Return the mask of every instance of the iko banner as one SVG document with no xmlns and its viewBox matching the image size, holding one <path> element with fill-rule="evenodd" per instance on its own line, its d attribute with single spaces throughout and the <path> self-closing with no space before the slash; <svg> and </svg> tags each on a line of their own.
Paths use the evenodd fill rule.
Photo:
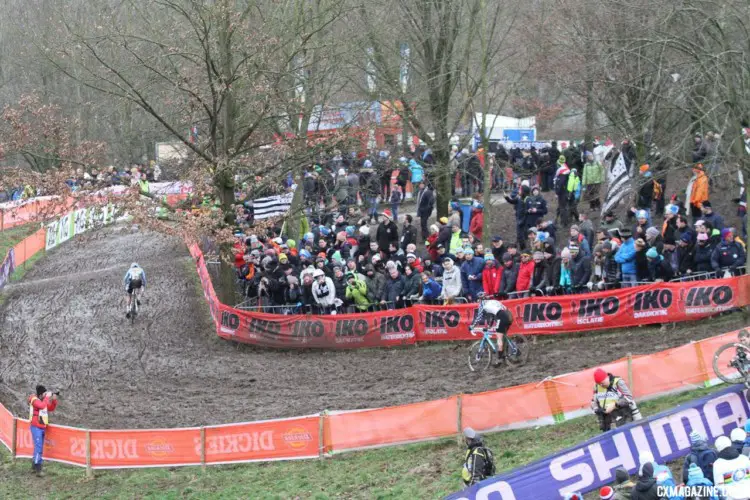
<svg viewBox="0 0 750 500">
<path fill-rule="evenodd" d="M 689 434 L 695 430 L 707 436 L 710 443 L 722 435 L 728 435 L 734 427 L 742 426 L 750 413 L 743 385 L 734 385 L 716 393 L 621 428 L 606 433 L 528 465 L 488 479 L 460 492 L 451 495 L 447 498 L 453 500 L 472 500 L 476 499 L 513 500 L 535 499 L 542 500 L 557 500 L 570 492 L 588 492 L 613 482 L 615 469 L 622 466 L 632 474 L 637 471 L 639 453 L 645 451 L 652 452 L 658 464 L 662 464 L 685 455 L 690 447 Z"/>
</svg>

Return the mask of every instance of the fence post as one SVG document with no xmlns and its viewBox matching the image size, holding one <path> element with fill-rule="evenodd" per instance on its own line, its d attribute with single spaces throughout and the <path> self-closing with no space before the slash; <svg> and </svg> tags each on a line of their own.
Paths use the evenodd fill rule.
<svg viewBox="0 0 750 500">
<path fill-rule="evenodd" d="M 324 458 L 326 452 L 325 433 L 325 422 L 327 415 L 327 410 L 323 410 L 319 415 L 319 458 Z"/>
<path fill-rule="evenodd" d="M 85 434 L 86 461 L 86 478 L 93 478 L 93 473 L 91 461 L 91 434 L 89 429 L 86 429 Z"/>
<path fill-rule="evenodd" d="M 17 417 L 13 417 L 12 433 L 11 450 L 12 462 L 15 462 L 16 458 L 17 444 Z"/>
<path fill-rule="evenodd" d="M 632 360 L 633 362 L 632 353 L 628 353 L 627 356 L 627 362 L 628 382 L 630 387 L 631 393 L 631 394 L 635 394 L 634 390 L 633 371 Z"/>
<path fill-rule="evenodd" d="M 700 341 L 694 343 L 701 374 L 703 377 L 703 386 L 707 388 L 711 386 L 711 380 L 713 376 L 706 364 L 703 354 L 702 346 L 702 342 Z"/>
<path fill-rule="evenodd" d="M 201 426 L 200 431 L 201 448 L 200 455 L 201 465 L 202 471 L 206 471 L 206 434 L 205 427 Z"/>
</svg>

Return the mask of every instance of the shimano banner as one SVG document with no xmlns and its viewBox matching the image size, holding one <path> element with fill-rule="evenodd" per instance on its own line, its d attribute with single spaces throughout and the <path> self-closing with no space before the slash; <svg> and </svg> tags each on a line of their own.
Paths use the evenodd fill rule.
<svg viewBox="0 0 750 500">
<path fill-rule="evenodd" d="M 690 447 L 689 434 L 695 430 L 707 436 L 710 443 L 722 435 L 728 435 L 733 428 L 743 425 L 750 411 L 742 385 L 733 385 L 721 391 L 693 401 L 643 420 L 606 433 L 528 465 L 486 480 L 446 498 L 453 500 L 523 500 L 532 498 L 538 500 L 558 500 L 570 492 L 588 492 L 613 482 L 615 468 L 624 467 L 632 474 L 637 470 L 639 453 L 648 450 L 652 452 L 657 462 L 662 464 L 685 455 Z"/>
</svg>

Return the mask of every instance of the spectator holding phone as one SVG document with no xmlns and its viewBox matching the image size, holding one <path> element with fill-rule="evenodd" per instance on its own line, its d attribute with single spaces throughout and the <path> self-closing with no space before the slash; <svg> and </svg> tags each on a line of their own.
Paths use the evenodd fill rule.
<svg viewBox="0 0 750 500">
<path fill-rule="evenodd" d="M 29 408 L 30 430 L 32 438 L 34 450 L 32 464 L 33 471 L 39 477 L 43 477 L 42 464 L 42 458 L 44 442 L 46 431 L 49 421 L 49 412 L 53 412 L 56 408 L 57 404 L 57 397 L 59 393 L 55 392 L 49 391 L 42 385 L 36 385 L 36 393 L 29 396 Z"/>
</svg>

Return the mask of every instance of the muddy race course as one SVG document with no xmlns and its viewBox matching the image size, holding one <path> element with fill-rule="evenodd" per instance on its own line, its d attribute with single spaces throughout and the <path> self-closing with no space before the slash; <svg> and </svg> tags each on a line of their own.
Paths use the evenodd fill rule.
<svg viewBox="0 0 750 500">
<path fill-rule="evenodd" d="M 326 409 L 360 409 L 430 400 L 461 392 L 478 392 L 542 379 L 547 376 L 573 371 L 630 353 L 648 353 L 733 329 L 743 325 L 739 315 L 679 327 L 666 333 L 650 328 L 573 338 L 540 340 L 528 365 L 519 369 L 500 368 L 477 377 L 467 369 L 465 344 L 428 345 L 396 349 L 328 352 L 316 351 L 273 351 L 225 342 L 215 335 L 189 254 L 181 241 L 120 226 L 96 232 L 90 240 L 68 242 L 39 261 L 22 282 L 9 287 L 4 293 L 0 314 L 0 401 L 19 415 L 26 415 L 25 398 L 38 382 L 63 391 L 55 422 L 92 428 L 136 428 L 205 425 L 309 414 Z M 147 270 L 149 289 L 135 327 L 126 322 L 121 281 L 126 268 L 135 260 Z"/>
</svg>

